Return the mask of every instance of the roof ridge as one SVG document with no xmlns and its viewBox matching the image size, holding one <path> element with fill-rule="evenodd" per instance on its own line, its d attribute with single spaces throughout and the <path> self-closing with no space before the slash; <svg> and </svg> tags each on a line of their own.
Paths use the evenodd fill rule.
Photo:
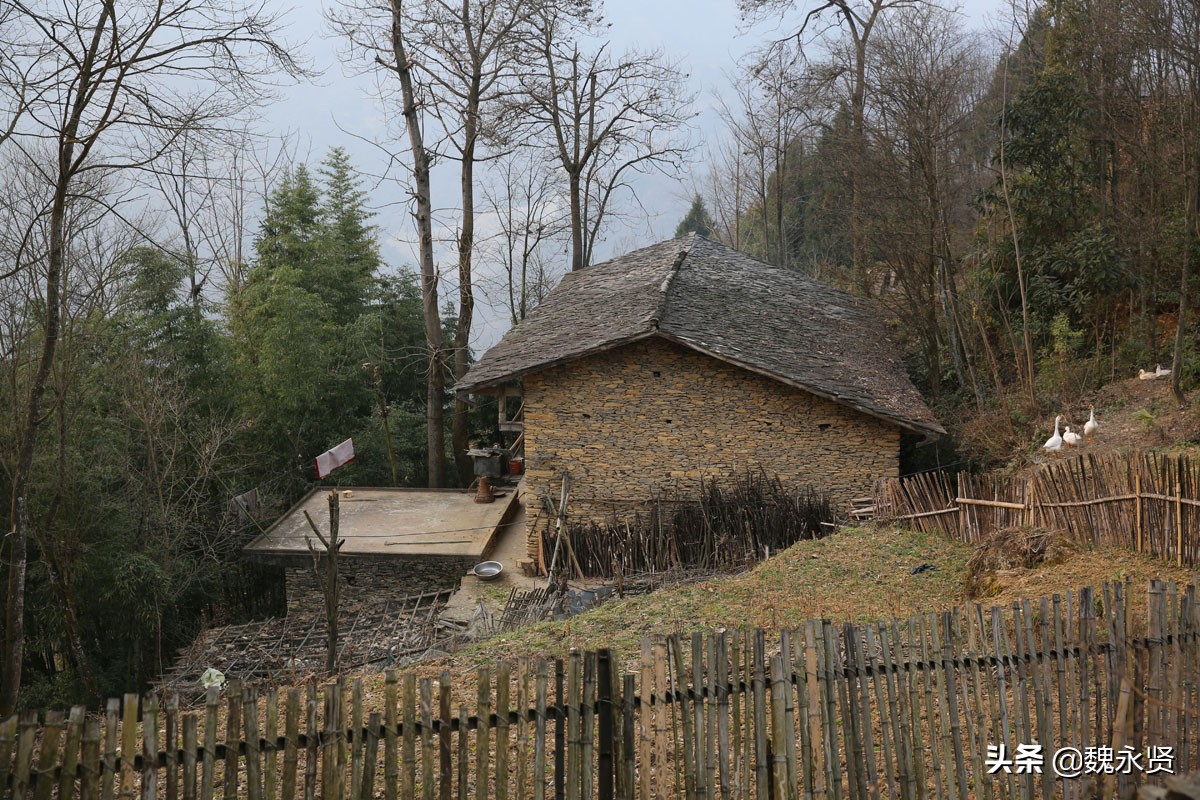
<svg viewBox="0 0 1200 800">
<path fill-rule="evenodd" d="M 659 290 L 660 297 L 656 308 L 650 319 L 651 326 L 654 330 L 658 330 L 660 323 L 665 315 L 670 289 L 673 282 L 690 252 L 691 246 L 694 242 L 697 234 L 691 231 L 676 256 L 670 269 L 660 285 Z"/>
</svg>

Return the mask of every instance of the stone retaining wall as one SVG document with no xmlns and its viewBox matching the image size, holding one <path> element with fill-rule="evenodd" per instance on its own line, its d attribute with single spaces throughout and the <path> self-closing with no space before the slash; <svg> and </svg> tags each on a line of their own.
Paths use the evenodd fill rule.
<svg viewBox="0 0 1200 800">
<path fill-rule="evenodd" d="M 474 559 L 456 558 L 404 559 L 390 558 L 386 559 L 343 556 L 339 560 L 340 603 L 345 607 L 362 603 L 376 604 L 389 598 L 455 588 L 476 563 Z M 322 585 L 309 564 L 302 567 L 290 566 L 285 569 L 288 613 L 305 612 L 324 612 L 324 597 Z"/>
</svg>

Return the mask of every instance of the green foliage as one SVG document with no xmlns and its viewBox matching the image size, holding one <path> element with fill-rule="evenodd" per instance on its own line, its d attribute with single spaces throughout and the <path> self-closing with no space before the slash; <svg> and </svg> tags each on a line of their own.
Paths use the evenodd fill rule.
<svg viewBox="0 0 1200 800">
<path fill-rule="evenodd" d="M 677 237 L 693 232 L 705 237 L 710 237 L 714 224 L 701 196 L 697 193 L 687 213 L 677 226 L 675 233 Z"/>
<path fill-rule="evenodd" d="M 313 456 L 353 435 L 359 458 L 329 480 L 390 485 L 379 400 L 387 407 L 403 485 L 421 485 L 424 477 L 424 345 L 420 292 L 410 271 L 381 275 L 381 260 L 363 194 L 344 153 L 333 152 L 315 178 L 303 165 L 277 184 L 254 244 L 255 259 L 243 285 L 231 286 L 222 304 L 190 293 L 189 264 L 167 251 L 143 246 L 126 251 L 113 266 L 108 313 L 80 314 L 62 339 L 60 369 L 53 375 L 54 416 L 43 429 L 29 501 L 30 518 L 39 535 L 32 543 L 27 588 L 28 632 L 24 704 L 63 705 L 145 688 L 205 624 L 231 622 L 282 610 L 281 574 L 243 563 L 239 552 L 259 530 L 229 512 L 230 497 L 257 487 L 270 513 L 282 510 L 314 483 Z M 83 664 L 74 657 L 73 638 L 83 651 Z M 379 365 L 379 382 L 362 366 Z M 76 611 L 73 631 L 63 605 Z M 9 427 L 0 427 L 0 442 L 11 439 Z M 23 346 L 36 350 L 33 336 Z"/>
</svg>

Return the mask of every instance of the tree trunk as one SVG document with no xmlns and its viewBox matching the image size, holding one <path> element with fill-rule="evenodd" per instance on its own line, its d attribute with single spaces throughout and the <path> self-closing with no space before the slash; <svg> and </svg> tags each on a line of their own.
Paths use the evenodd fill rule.
<svg viewBox="0 0 1200 800">
<path fill-rule="evenodd" d="M 570 214 L 572 245 L 572 270 L 579 270 L 585 266 L 583 246 L 583 225 L 580 175 L 576 172 L 571 172 L 569 176 Z"/>
<path fill-rule="evenodd" d="M 416 220 L 419 239 L 419 253 L 424 324 L 428 354 L 427 414 L 427 445 L 428 487 L 441 489 L 445 468 L 444 411 L 445 378 L 443 365 L 444 345 L 438 300 L 438 278 L 434 264 L 429 156 L 424 146 L 412 78 L 413 66 L 409 59 L 403 39 L 403 21 L 400 0 L 391 0 L 392 20 L 391 40 L 396 71 L 401 85 L 403 109 L 412 157 L 416 200 Z"/>
<path fill-rule="evenodd" d="M 1189 300 L 1190 267 L 1195 243 L 1194 235 L 1200 223 L 1197 219 L 1198 209 L 1200 205 L 1200 176 L 1190 173 L 1195 169 L 1188 164 L 1189 184 L 1186 203 L 1184 244 L 1180 273 L 1178 316 L 1172 357 L 1171 392 L 1180 405 L 1186 404 L 1186 397 L 1181 386 L 1182 355 L 1185 342 L 1186 316 Z"/>
<path fill-rule="evenodd" d="M 474 305 L 472 275 L 472 263 L 474 240 L 474 158 L 479 126 L 480 94 L 480 78 L 477 71 L 468 92 L 464 128 L 464 142 L 461 165 L 461 185 L 462 219 L 458 242 L 459 308 L 455 331 L 453 368 L 456 381 L 464 378 L 469 366 L 469 340 L 472 324 Z M 453 456 L 460 485 L 469 485 L 473 476 L 473 463 L 466 453 L 470 446 L 469 438 L 470 408 L 465 397 L 456 396 L 452 421 L 452 438 Z M 470 27 L 467 4 L 464 3 L 464 27 L 469 40 Z"/>
<path fill-rule="evenodd" d="M 59 339 L 61 295 L 66 243 L 65 225 L 68 188 L 74 155 L 74 140 L 82 110 L 77 105 L 75 114 L 66 127 L 59 149 L 59 178 L 50 212 L 49 246 L 45 284 L 46 300 L 42 350 L 25 406 L 19 438 L 18 457 L 11 484 L 11 517 L 13 524 L 11 534 L 9 578 L 7 592 L 3 671 L 0 681 L 0 719 L 14 712 L 18 698 L 24 654 L 24 609 L 28 531 L 27 495 L 37 437 L 43 418 L 41 405 Z M 97 42 L 107 13 L 101 15 L 101 22 L 96 35 Z M 78 91 L 83 92 L 89 84 L 85 78 Z M 90 58 L 84 61 L 90 70 Z"/>
</svg>

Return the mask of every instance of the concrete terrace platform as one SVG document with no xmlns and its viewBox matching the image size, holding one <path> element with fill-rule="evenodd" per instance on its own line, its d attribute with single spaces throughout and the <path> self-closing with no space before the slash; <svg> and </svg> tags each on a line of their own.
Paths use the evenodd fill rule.
<svg viewBox="0 0 1200 800">
<path fill-rule="evenodd" d="M 342 555 L 400 559 L 457 558 L 484 560 L 500 527 L 512 517 L 518 507 L 515 488 L 507 487 L 504 496 L 491 503 L 474 503 L 473 496 L 458 489 L 443 490 L 351 487 L 339 489 L 339 537 L 345 540 Z M 288 562 L 309 555 L 308 541 L 318 548 L 322 548 L 304 517 L 306 510 L 323 534 L 329 532 L 328 488 L 320 487 L 311 491 L 245 548 L 246 554 L 260 560 Z"/>
</svg>

